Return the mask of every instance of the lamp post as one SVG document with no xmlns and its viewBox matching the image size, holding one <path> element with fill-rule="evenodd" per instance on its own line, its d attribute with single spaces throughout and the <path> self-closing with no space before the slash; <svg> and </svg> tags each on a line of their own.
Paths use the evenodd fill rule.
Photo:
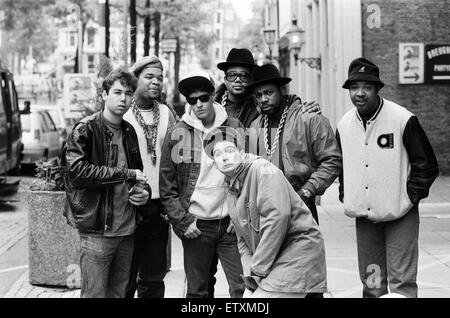
<svg viewBox="0 0 450 318">
<path fill-rule="evenodd" d="M 73 13 L 75 13 L 77 20 L 78 40 L 78 73 L 82 73 L 82 64 L 83 58 L 82 59 L 83 52 L 82 54 L 83 46 L 83 31 L 81 13 L 81 9 L 79 5 L 75 4 L 74 3 L 72 10 Z"/>
<path fill-rule="evenodd" d="M 274 28 L 270 27 L 270 23 L 267 27 L 262 29 L 263 37 L 266 44 L 269 50 L 269 60 L 272 61 L 272 47 L 275 42 L 276 31 Z"/>
<path fill-rule="evenodd" d="M 289 40 L 289 49 L 293 54 L 295 61 L 296 67 L 298 61 L 306 63 L 309 67 L 319 70 L 321 69 L 321 57 L 314 57 L 300 58 L 299 55 L 303 45 L 305 44 L 304 35 L 304 31 L 297 24 L 297 20 L 295 15 L 292 20 L 292 24 L 290 28 L 286 34 Z"/>
<path fill-rule="evenodd" d="M 178 83 L 179 75 L 179 59 L 177 58 L 177 54 L 179 51 L 178 38 L 174 34 L 170 33 L 165 35 L 164 34 L 161 45 L 163 53 L 169 55 L 169 79 L 173 79 L 172 83 L 173 93 L 173 101 L 178 103 L 179 99 L 179 94 L 176 85 Z M 174 76 L 170 76 L 170 71 L 172 68 L 172 64 L 174 71 Z M 176 58 L 172 59 L 172 54 L 174 54 Z M 174 63 L 171 62 L 174 61 Z"/>
</svg>

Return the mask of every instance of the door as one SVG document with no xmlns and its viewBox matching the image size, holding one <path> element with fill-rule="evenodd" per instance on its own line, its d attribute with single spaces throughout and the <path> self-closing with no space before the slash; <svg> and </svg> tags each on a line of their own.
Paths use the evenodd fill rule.
<svg viewBox="0 0 450 318">
<path fill-rule="evenodd" d="M 10 102 L 9 95 L 9 90 L 7 84 L 7 80 L 6 73 L 1 73 L 1 91 L 3 106 L 4 111 L 6 119 L 6 123 L 1 127 L 6 127 L 6 160 L 10 160 L 12 151 L 12 127 L 11 123 L 12 119 L 12 115 Z"/>
<path fill-rule="evenodd" d="M 46 133 L 46 140 L 48 145 L 48 149 L 49 151 L 48 156 L 49 158 L 57 156 L 59 156 L 60 148 L 59 134 L 55 125 L 51 117 L 47 111 L 42 111 L 44 112 L 41 112 L 43 120 L 44 120 L 47 132 Z"/>
<path fill-rule="evenodd" d="M 20 161 L 21 141 L 21 127 L 20 114 L 18 106 L 18 101 L 14 83 L 11 75 L 7 80 L 8 84 L 9 100 L 11 108 L 11 126 L 10 130 L 11 138 L 11 165 L 8 169 L 12 169 L 18 165 Z"/>
<path fill-rule="evenodd" d="M 3 94 L 3 90 L 0 85 L 0 175 L 6 173 L 7 169 L 7 121 L 6 114 L 4 108 L 3 97 L 2 99 Z"/>
</svg>

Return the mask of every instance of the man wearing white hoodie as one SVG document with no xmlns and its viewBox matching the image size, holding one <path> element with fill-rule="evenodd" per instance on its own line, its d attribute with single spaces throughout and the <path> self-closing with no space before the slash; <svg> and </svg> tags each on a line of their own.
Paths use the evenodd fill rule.
<svg viewBox="0 0 450 318">
<path fill-rule="evenodd" d="M 214 128 L 221 126 L 229 126 L 235 128 L 243 127 L 237 119 L 229 118 L 225 110 L 220 104 L 213 102 L 213 97 L 215 86 L 211 77 L 206 71 L 192 73 L 179 83 L 178 87 L 181 93 L 186 97 L 188 103 L 183 119 L 169 129 L 163 145 L 159 180 L 160 200 L 169 218 L 175 232 L 182 241 L 184 252 L 184 265 L 187 281 L 187 292 L 186 297 L 208 297 L 211 269 L 217 255 L 221 262 L 229 285 L 229 293 L 232 298 L 241 298 L 245 288 L 241 277 L 242 267 L 235 234 L 230 219 L 226 200 L 227 188 L 224 175 L 215 167 L 212 159 L 207 156 L 203 149 L 203 137 Z"/>
</svg>

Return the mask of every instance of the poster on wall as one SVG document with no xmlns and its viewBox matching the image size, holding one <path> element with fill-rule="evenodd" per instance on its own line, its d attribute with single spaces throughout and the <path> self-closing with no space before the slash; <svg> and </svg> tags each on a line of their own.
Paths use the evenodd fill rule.
<svg viewBox="0 0 450 318">
<path fill-rule="evenodd" d="M 83 117 L 83 107 L 92 107 L 95 103 L 96 90 L 95 81 L 95 74 L 84 74 L 74 73 L 72 74 L 65 74 L 64 79 L 64 112 L 66 118 L 74 118 L 78 119 Z"/>
<path fill-rule="evenodd" d="M 425 82 L 431 84 L 435 84 L 450 83 L 450 44 L 429 44 L 425 46 Z"/>
<path fill-rule="evenodd" d="M 420 84 L 424 83 L 424 43 L 399 43 L 399 84 Z"/>
</svg>

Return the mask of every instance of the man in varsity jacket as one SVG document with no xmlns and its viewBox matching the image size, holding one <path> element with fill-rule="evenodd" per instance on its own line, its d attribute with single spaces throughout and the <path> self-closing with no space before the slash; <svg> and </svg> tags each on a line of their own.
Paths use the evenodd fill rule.
<svg viewBox="0 0 450 318">
<path fill-rule="evenodd" d="M 429 141 L 416 116 L 403 107 L 398 105 L 379 96 L 379 91 L 384 85 L 379 76 L 379 70 L 377 66 L 365 58 L 358 58 L 350 63 L 348 79 L 342 87 L 349 90 L 351 100 L 355 107 L 344 115 L 337 127 L 337 138 L 342 150 L 343 172 L 339 179 L 340 183 L 340 199 L 344 204 L 345 214 L 356 219 L 357 248 L 360 278 L 363 284 L 363 297 L 379 297 L 388 293 L 388 281 L 390 292 L 400 294 L 407 297 L 417 297 L 417 277 L 419 220 L 418 204 L 420 200 L 427 197 L 431 186 L 438 174 L 437 161 Z"/>
</svg>

